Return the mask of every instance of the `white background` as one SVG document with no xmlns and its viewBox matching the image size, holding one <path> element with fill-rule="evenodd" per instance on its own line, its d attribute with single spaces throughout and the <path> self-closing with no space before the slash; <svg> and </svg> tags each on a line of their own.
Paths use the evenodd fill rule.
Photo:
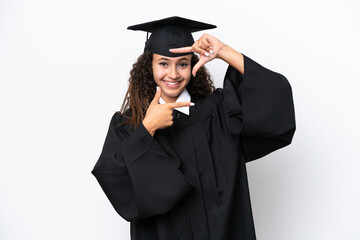
<svg viewBox="0 0 360 240">
<path fill-rule="evenodd" d="M 94 177 L 90 173 L 99 156 L 112 114 L 120 108 L 126 89 L 131 66 L 143 50 L 146 34 L 126 30 L 126 26 L 176 15 L 214 24 L 219 28 L 206 32 L 213 35 L 267 68 L 285 75 L 292 85 L 296 110 L 297 131 L 291 145 L 263 158 L 247 164 L 256 231 L 259 240 L 293 240 L 334 239 L 360 240 L 360 177 L 359 110 L 360 2 L 356 0 L 339 1 L 265 1 L 146 1 L 142 3 L 137 1 L 33 0 L 0 0 L 0 141 L 1 145 L 0 188 L 0 240 L 8 240 L 129 239 L 129 224 L 116 213 Z M 215 87 L 221 87 L 226 65 L 218 59 L 206 65 L 215 79 Z M 193 34 L 196 39 L 203 33 Z"/>
</svg>

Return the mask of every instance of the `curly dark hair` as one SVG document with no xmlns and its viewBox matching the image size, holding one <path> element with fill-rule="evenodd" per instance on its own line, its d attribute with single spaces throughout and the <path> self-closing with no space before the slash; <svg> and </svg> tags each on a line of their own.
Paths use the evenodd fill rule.
<svg viewBox="0 0 360 240">
<path fill-rule="evenodd" d="M 129 86 L 119 113 L 123 115 L 127 120 L 118 125 L 127 124 L 136 128 L 142 121 L 151 102 L 155 95 L 157 85 L 153 77 L 152 65 L 153 55 L 151 52 L 144 52 L 133 65 L 131 72 L 130 70 Z M 191 78 L 186 88 L 191 95 L 192 102 L 212 94 L 215 89 L 211 77 L 206 68 L 203 65 L 197 72 L 194 78 L 191 74 Z M 199 60 L 199 59 L 194 53 L 191 60 L 191 70 Z"/>
</svg>

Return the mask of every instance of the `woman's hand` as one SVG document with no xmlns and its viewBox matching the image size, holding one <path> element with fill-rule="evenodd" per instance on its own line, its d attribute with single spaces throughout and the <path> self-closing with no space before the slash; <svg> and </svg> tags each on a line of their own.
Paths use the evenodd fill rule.
<svg viewBox="0 0 360 240">
<path fill-rule="evenodd" d="M 194 52 L 200 54 L 200 58 L 198 63 L 194 66 L 192 72 L 193 76 L 195 76 L 198 69 L 206 63 L 214 59 L 215 58 L 221 58 L 221 54 L 225 44 L 215 37 L 208 34 L 204 34 L 201 38 L 196 41 L 192 46 L 172 49 L 169 49 L 170 52 L 177 53 L 187 53 Z"/>
<path fill-rule="evenodd" d="M 195 105 L 191 102 L 178 102 L 162 104 L 159 104 L 159 100 L 161 95 L 161 88 L 158 88 L 158 89 L 154 97 L 147 110 L 146 115 L 143 121 L 142 122 L 144 126 L 152 136 L 153 136 L 156 130 L 159 129 L 165 128 L 171 126 L 173 123 L 172 118 L 173 120 L 173 116 L 172 114 L 173 110 L 171 109 L 175 108 L 187 106 L 191 106 Z"/>
</svg>

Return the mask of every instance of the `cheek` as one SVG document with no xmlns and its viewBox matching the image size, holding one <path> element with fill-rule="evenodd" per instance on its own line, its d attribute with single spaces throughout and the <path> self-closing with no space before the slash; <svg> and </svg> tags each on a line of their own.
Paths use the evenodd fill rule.
<svg viewBox="0 0 360 240">
<path fill-rule="evenodd" d="M 162 70 L 156 67 L 153 67 L 153 76 L 155 80 L 157 83 L 159 82 L 162 77 L 163 79 L 163 71 L 160 71 Z"/>
<path fill-rule="evenodd" d="M 191 77 L 191 68 L 187 68 L 186 70 L 185 68 L 182 72 L 182 76 L 186 81 L 190 81 Z"/>
</svg>

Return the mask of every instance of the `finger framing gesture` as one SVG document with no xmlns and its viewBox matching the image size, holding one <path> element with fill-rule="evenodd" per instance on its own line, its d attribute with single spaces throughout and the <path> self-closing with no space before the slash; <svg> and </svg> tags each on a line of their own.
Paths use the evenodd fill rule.
<svg viewBox="0 0 360 240">
<path fill-rule="evenodd" d="M 173 125 L 173 117 L 172 113 L 174 108 L 189 106 L 194 106 L 194 103 L 190 102 L 176 102 L 163 104 L 159 104 L 159 100 L 161 95 L 161 88 L 158 88 L 156 93 L 147 110 L 146 115 L 142 123 L 149 133 L 153 136 L 156 130 L 158 129 L 162 129 L 170 126 Z"/>
<path fill-rule="evenodd" d="M 198 63 L 193 67 L 192 74 L 194 76 L 196 76 L 196 73 L 199 69 L 202 66 L 206 63 L 214 59 L 215 58 L 219 58 L 221 51 L 225 45 L 225 44 L 215 37 L 208 34 L 204 34 L 191 46 L 179 48 L 169 49 L 170 52 L 175 53 L 189 53 L 194 52 L 200 55 L 200 58 Z"/>
</svg>

